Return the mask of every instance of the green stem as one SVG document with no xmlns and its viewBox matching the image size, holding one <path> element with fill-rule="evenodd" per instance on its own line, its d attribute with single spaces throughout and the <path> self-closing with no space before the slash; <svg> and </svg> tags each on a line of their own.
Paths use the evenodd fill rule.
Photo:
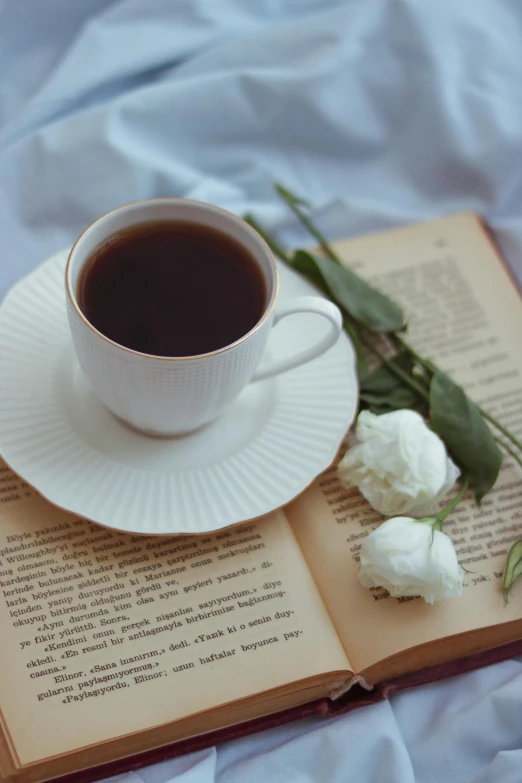
<svg viewBox="0 0 522 783">
<path fill-rule="evenodd" d="M 362 349 L 359 332 L 356 325 L 346 316 L 343 319 L 343 328 L 349 336 L 353 344 L 356 355 L 356 370 L 359 381 L 369 373 L 369 369 L 366 358 Z"/>
<path fill-rule="evenodd" d="M 425 388 L 400 368 L 394 364 L 393 360 L 387 357 L 367 339 L 361 334 L 359 336 L 360 341 L 368 351 L 378 358 L 391 372 L 420 396 L 425 402 L 429 403 L 429 394 Z"/>
<path fill-rule="evenodd" d="M 516 454 L 516 452 L 507 444 L 499 438 L 495 437 L 495 441 L 509 454 L 510 454 L 513 459 L 522 467 L 522 460 L 520 456 Z"/>
<path fill-rule="evenodd" d="M 485 420 L 486 419 L 488 421 L 506 437 L 519 449 L 522 451 L 522 444 L 516 437 L 491 415 L 479 407 L 479 411 Z"/>
<path fill-rule="evenodd" d="M 392 341 L 397 349 L 407 352 L 414 360 L 432 374 L 438 371 L 438 368 L 429 360 L 423 358 L 414 350 L 412 346 L 395 333 L 389 336 L 391 336 Z"/>
<path fill-rule="evenodd" d="M 440 511 L 436 516 L 438 520 L 442 523 L 462 500 L 467 492 L 469 485 L 469 477 L 466 475 L 463 480 L 461 488 L 458 493 L 453 500 Z"/>
<path fill-rule="evenodd" d="M 340 263 L 339 259 L 330 247 L 328 242 L 324 236 L 314 225 L 305 213 L 301 209 L 299 205 L 302 201 L 281 185 L 276 183 L 274 187 L 279 196 L 287 203 L 290 208 L 309 232 L 318 242 L 322 250 L 330 259 Z"/>
<path fill-rule="evenodd" d="M 275 255 L 281 259 L 282 261 L 291 266 L 291 261 L 290 256 L 275 239 L 275 238 L 268 233 L 257 221 L 252 214 L 247 213 L 243 216 L 243 220 L 251 226 L 260 235 Z"/>
</svg>

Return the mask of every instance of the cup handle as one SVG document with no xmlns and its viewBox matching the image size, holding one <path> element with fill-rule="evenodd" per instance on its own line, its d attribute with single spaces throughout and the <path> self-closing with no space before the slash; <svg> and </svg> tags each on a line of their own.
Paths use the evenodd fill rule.
<svg viewBox="0 0 522 783">
<path fill-rule="evenodd" d="M 316 296 L 305 296 L 292 299 L 289 303 L 278 308 L 275 313 L 272 326 L 274 326 L 285 317 L 300 313 L 309 313 L 322 316 L 330 322 L 330 328 L 328 333 L 314 344 L 291 356 L 275 361 L 262 369 L 256 372 L 252 380 L 255 381 L 262 380 L 292 369 L 316 358 L 325 352 L 335 344 L 342 332 L 342 316 L 340 310 L 331 302 Z"/>
</svg>

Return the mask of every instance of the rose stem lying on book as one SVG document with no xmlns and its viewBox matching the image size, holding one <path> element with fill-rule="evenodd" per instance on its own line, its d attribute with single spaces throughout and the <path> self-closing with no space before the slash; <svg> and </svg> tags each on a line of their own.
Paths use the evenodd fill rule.
<svg viewBox="0 0 522 783">
<path fill-rule="evenodd" d="M 319 244 L 323 257 L 302 249 L 289 254 L 263 229 L 250 213 L 244 219 L 261 234 L 279 258 L 313 282 L 343 310 L 346 330 L 354 343 L 358 358 L 361 409 L 368 409 L 378 414 L 411 406 L 422 413 L 442 439 L 474 490 L 477 503 L 489 492 L 497 479 L 502 461 L 500 446 L 522 467 L 522 443 L 509 429 L 488 412 L 477 406 L 455 382 L 429 359 L 425 359 L 401 336 L 406 328 L 405 318 L 401 309 L 395 302 L 342 263 L 339 257 L 305 212 L 311 205 L 277 183 L 275 189 Z M 522 573 L 522 557 L 514 544 L 507 558 L 502 586 L 506 600 L 513 583 Z M 451 321 L 457 314 L 451 311 L 451 297 L 447 299 L 449 306 L 441 319 Z M 379 359 L 380 365 L 370 373 L 367 355 Z M 486 422 L 494 426 L 510 443 L 493 435 Z M 455 339 L 460 343 L 460 336 L 456 332 Z"/>
</svg>

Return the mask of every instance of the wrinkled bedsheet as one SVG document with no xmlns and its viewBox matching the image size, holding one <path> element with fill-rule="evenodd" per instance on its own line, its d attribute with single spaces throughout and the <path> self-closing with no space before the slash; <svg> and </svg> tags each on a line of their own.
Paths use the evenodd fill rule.
<svg viewBox="0 0 522 783">
<path fill-rule="evenodd" d="M 522 3 L 513 0 L 176 0 L 0 0 L 0 294 L 47 256 L 69 244 L 93 219 L 121 203 L 153 196 L 181 195 L 213 202 L 240 214 L 248 208 L 291 245 L 309 241 L 272 192 L 274 178 L 314 201 L 316 222 L 330 238 L 343 237 L 465 209 L 478 210 L 490 223 L 515 274 L 522 279 Z M 522 779 L 522 661 L 513 660 L 442 683 L 427 686 L 330 721 L 308 720 L 119 777 L 126 783 L 279 783 L 451 783 L 520 783 Z"/>
</svg>

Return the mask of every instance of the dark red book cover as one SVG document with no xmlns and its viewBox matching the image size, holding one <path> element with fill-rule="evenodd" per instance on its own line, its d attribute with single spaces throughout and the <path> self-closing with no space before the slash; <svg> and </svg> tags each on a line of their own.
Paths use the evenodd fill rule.
<svg viewBox="0 0 522 783">
<path fill-rule="evenodd" d="M 236 739 L 308 717 L 317 717 L 328 718 L 386 699 L 395 692 L 431 683 L 474 670 L 522 654 L 522 639 L 462 658 L 405 675 L 379 684 L 371 692 L 356 684 L 348 693 L 334 701 L 324 698 L 293 708 L 160 747 L 146 752 L 63 776 L 58 779 L 62 783 L 87 783 L 156 763 L 182 755 L 198 751 L 217 744 Z"/>
</svg>

